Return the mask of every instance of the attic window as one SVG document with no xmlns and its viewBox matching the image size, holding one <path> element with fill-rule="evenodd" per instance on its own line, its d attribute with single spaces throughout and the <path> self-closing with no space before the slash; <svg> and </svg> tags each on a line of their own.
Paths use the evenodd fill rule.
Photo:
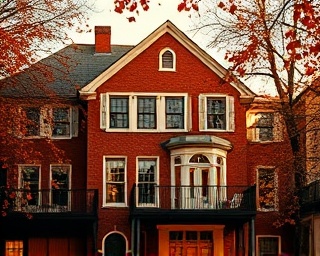
<svg viewBox="0 0 320 256">
<path fill-rule="evenodd" d="M 175 71 L 176 67 L 176 59 L 175 54 L 171 49 L 167 48 L 166 48 L 162 50 L 159 55 L 159 70 L 164 71 Z"/>
</svg>

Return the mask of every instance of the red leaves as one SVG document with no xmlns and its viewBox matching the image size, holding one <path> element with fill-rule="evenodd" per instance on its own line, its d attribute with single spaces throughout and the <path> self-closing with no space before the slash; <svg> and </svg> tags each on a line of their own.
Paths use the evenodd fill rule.
<svg viewBox="0 0 320 256">
<path fill-rule="evenodd" d="M 219 8 L 227 12 L 228 12 L 233 15 L 234 13 L 235 15 L 235 13 L 238 8 L 235 4 L 233 0 L 229 0 L 229 1 L 225 3 L 223 2 L 219 2 L 218 5 Z"/>
<path fill-rule="evenodd" d="M 115 7 L 114 11 L 120 14 L 124 13 L 122 12 L 127 12 L 131 13 L 135 12 L 137 16 L 138 14 L 139 16 L 139 10 L 140 8 L 145 11 L 148 11 L 149 9 L 149 0 L 140 0 L 139 2 L 136 0 L 114 0 L 114 3 Z M 129 16 L 127 18 L 129 22 L 135 22 L 136 20 L 134 16 Z"/>
<path fill-rule="evenodd" d="M 190 11 L 192 9 L 196 11 L 200 10 L 199 9 L 198 2 L 197 0 L 182 0 L 182 1 L 178 6 L 178 8 L 177 8 L 179 12 L 184 11 Z"/>
</svg>

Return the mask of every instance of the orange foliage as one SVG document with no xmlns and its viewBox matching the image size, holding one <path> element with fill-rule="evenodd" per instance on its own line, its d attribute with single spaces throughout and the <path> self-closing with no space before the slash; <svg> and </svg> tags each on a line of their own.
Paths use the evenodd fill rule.
<svg viewBox="0 0 320 256">
<path fill-rule="evenodd" d="M 45 54 L 51 53 L 57 44 L 64 44 L 68 38 L 66 31 L 77 24 L 82 25 L 85 20 L 85 11 L 87 10 L 86 1 L 66 0 L 30 0 L 26 1 L 22 0 L 2 0 L 0 3 L 0 58 L 0 77 L 7 77 L 18 72 L 27 67 Z"/>
</svg>

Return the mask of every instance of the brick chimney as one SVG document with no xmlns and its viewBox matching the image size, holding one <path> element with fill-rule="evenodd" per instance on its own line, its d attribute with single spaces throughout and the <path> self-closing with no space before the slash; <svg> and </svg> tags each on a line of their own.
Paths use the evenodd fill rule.
<svg viewBox="0 0 320 256">
<path fill-rule="evenodd" d="M 98 54 L 110 54 L 111 52 L 111 27 L 109 26 L 95 26 L 95 53 Z"/>
</svg>

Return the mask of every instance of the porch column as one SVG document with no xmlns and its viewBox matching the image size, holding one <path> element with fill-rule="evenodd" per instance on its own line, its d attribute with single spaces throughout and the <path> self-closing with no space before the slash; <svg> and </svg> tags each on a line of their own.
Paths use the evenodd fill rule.
<svg viewBox="0 0 320 256">
<path fill-rule="evenodd" d="M 255 244 L 255 222 L 254 218 L 252 218 L 249 223 L 249 237 L 250 235 L 249 244 L 249 255 L 251 256 L 255 256 L 256 247 Z"/>
</svg>

